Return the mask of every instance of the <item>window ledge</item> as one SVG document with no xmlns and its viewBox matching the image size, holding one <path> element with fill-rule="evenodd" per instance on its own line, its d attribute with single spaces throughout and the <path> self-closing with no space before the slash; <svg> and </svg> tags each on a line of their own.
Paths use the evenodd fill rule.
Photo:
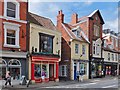
<svg viewBox="0 0 120 90">
<path fill-rule="evenodd" d="M 8 47 L 15 48 L 20 48 L 20 46 L 18 45 L 14 45 L 4 44 L 4 47 Z"/>
</svg>

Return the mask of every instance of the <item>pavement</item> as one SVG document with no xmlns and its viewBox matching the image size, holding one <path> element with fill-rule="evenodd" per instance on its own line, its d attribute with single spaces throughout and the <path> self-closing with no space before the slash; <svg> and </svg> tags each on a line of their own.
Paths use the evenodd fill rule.
<svg viewBox="0 0 120 90">
<path fill-rule="evenodd" d="M 83 82 L 73 81 L 63 81 L 57 82 L 51 81 L 46 83 L 44 82 L 45 83 L 40 83 L 32 84 L 28 87 L 25 85 L 19 85 L 19 80 L 16 80 L 12 81 L 13 87 L 7 86 L 7 88 L 5 88 L 3 87 L 3 90 L 11 90 L 9 89 L 14 90 L 22 90 L 20 89 L 31 90 L 29 89 L 33 90 L 32 89 L 38 90 L 37 89 L 39 90 L 40 88 L 44 88 L 45 90 L 49 88 L 68 88 L 66 87 L 73 88 L 77 88 L 75 87 L 80 88 L 80 87 L 87 88 L 83 86 L 89 85 L 90 88 L 92 88 L 92 85 L 96 84 L 98 82 L 102 81 L 106 81 L 105 84 L 106 82 L 107 84 L 107 80 L 111 80 L 112 81 L 108 81 L 108 82 L 112 82 L 115 78 L 116 80 L 115 81 L 117 80 L 118 81 L 117 77 L 106 77 L 104 78 L 99 78 L 84 80 Z M 99 86 L 101 84 L 101 87 L 102 85 L 104 83 L 99 83 Z M 3 86 L 4 84 L 5 83 L 3 80 Z M 118 82 L 114 82 L 116 83 Z M 111 84 L 113 83 L 109 83 Z M 115 87 L 117 87 L 116 85 Z M 109 86 L 108 87 L 109 89 Z"/>
</svg>

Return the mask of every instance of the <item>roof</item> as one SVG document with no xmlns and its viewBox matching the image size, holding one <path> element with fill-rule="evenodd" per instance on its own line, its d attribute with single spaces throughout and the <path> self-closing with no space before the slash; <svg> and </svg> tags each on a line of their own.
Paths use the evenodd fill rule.
<svg viewBox="0 0 120 90">
<path fill-rule="evenodd" d="M 89 43 L 90 43 L 87 37 L 82 30 L 80 32 L 80 36 L 82 37 L 77 37 L 72 31 L 72 29 L 75 29 L 80 28 L 78 26 L 74 27 L 69 24 L 65 23 L 62 23 L 62 25 L 64 29 L 68 34 L 70 38 L 74 40 L 85 41 Z"/>
<path fill-rule="evenodd" d="M 31 23 L 33 23 L 41 26 L 48 29 L 55 30 L 56 30 L 56 28 L 52 21 L 48 18 L 43 17 L 32 13 L 30 11 L 28 14 L 28 21 Z"/>
<path fill-rule="evenodd" d="M 99 16 L 103 24 L 104 24 L 104 21 L 99 10 L 97 10 L 99 9 L 95 10 L 90 14 L 87 16 L 88 18 L 92 17 L 95 13 L 98 13 Z"/>
</svg>

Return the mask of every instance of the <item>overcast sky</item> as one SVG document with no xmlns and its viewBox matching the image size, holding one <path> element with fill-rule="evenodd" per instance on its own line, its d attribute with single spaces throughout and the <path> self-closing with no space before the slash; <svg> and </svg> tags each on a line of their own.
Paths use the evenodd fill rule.
<svg viewBox="0 0 120 90">
<path fill-rule="evenodd" d="M 37 14 L 41 16 L 46 17 L 51 19 L 56 26 L 56 17 L 58 13 L 59 10 L 62 10 L 65 16 L 65 23 L 70 22 L 71 18 L 71 16 L 73 13 L 77 13 L 79 18 L 83 16 L 86 16 L 93 12 L 94 10 L 99 9 L 104 20 L 105 21 L 104 28 L 108 28 L 116 32 L 118 32 L 118 2 L 92 2 L 94 1 L 90 2 L 40 2 L 37 0 L 35 1 L 37 2 L 29 2 L 29 11 L 33 13 Z"/>
</svg>

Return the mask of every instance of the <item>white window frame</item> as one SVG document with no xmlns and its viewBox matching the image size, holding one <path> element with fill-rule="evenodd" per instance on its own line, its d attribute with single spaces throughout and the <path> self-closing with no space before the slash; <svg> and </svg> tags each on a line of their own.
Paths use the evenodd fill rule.
<svg viewBox="0 0 120 90">
<path fill-rule="evenodd" d="M 60 65 L 60 76 L 65 77 L 67 76 L 67 65 Z M 64 67 L 64 75 L 62 75 L 62 67 Z"/>
<path fill-rule="evenodd" d="M 4 47 L 11 47 L 16 48 L 20 48 L 19 41 L 19 35 L 20 27 L 19 29 L 20 25 L 18 24 L 16 24 L 7 22 L 3 22 L 4 26 Z M 10 30 L 15 30 L 15 45 L 7 44 L 7 29 Z"/>
<path fill-rule="evenodd" d="M 4 16 L 9 18 L 12 19 L 20 19 L 20 3 L 16 0 L 4 0 Z M 11 2 L 15 4 L 16 6 L 16 10 L 15 17 L 16 18 L 7 16 L 7 2 Z"/>
<path fill-rule="evenodd" d="M 85 56 L 86 54 L 86 45 L 82 45 L 82 55 Z M 83 52 L 83 46 L 85 50 L 83 55 Z"/>
<path fill-rule="evenodd" d="M 76 43 L 75 45 L 75 49 L 73 50 L 75 50 L 75 54 L 79 54 L 79 44 Z M 76 53 L 76 45 L 78 45 L 78 53 Z"/>
<path fill-rule="evenodd" d="M 118 47 L 118 39 L 114 39 L 116 40 L 116 47 Z"/>
</svg>

